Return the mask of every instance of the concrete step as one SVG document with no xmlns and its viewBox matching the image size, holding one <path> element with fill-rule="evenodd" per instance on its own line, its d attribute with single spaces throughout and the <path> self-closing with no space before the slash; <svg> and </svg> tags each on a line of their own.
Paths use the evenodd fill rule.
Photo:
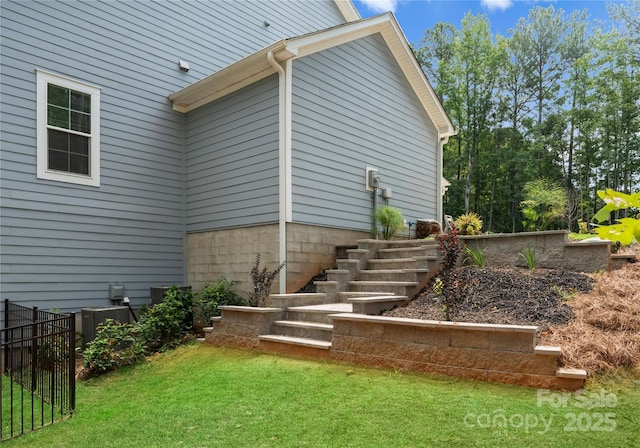
<svg viewBox="0 0 640 448">
<path fill-rule="evenodd" d="M 285 336 L 273 334 L 265 334 L 258 336 L 260 344 L 265 346 L 265 348 L 269 351 L 280 353 L 299 354 L 307 355 L 312 354 L 319 354 L 319 352 L 327 352 L 331 347 L 331 342 L 313 339 L 301 338 L 290 336 Z"/>
<path fill-rule="evenodd" d="M 435 273 L 439 271 L 441 258 L 437 255 L 428 255 L 426 256 L 421 256 L 415 257 L 416 267 L 422 269 L 427 269 Z"/>
<path fill-rule="evenodd" d="M 339 292 L 338 294 L 339 298 L 339 302 L 349 302 L 349 299 L 354 298 L 376 297 L 381 296 L 389 295 L 388 293 L 380 292 L 373 292 L 351 291 L 346 291 L 344 292 Z"/>
<path fill-rule="evenodd" d="M 412 269 L 417 268 L 417 261 L 412 258 L 397 258 L 393 259 L 373 259 L 369 260 L 367 268 L 372 270 L 397 269 Z"/>
<path fill-rule="evenodd" d="M 365 257 L 369 254 L 369 250 L 367 249 L 362 249 L 358 248 L 360 249 L 350 249 L 346 251 L 349 259 L 357 259 L 355 260 L 362 258 L 363 256 Z"/>
<path fill-rule="evenodd" d="M 409 295 L 406 291 L 411 291 L 419 286 L 419 282 L 406 282 L 400 281 L 396 282 L 384 281 L 350 281 L 348 283 L 350 291 L 366 292 L 378 292 L 383 291 L 385 295 L 401 295 L 413 296 L 413 291 Z"/>
<path fill-rule="evenodd" d="M 331 341 L 333 326 L 334 325 L 315 322 L 281 320 L 279 321 L 274 321 L 272 325 L 271 333 L 275 335 L 280 335 L 318 340 Z"/>
<path fill-rule="evenodd" d="M 433 255 L 434 251 L 431 246 L 411 246 L 407 247 L 393 248 L 378 249 L 376 258 L 381 259 L 409 258 L 413 258 L 418 256 L 422 256 Z"/>
<path fill-rule="evenodd" d="M 386 295 L 388 296 L 379 296 L 351 298 L 347 300 L 353 305 L 353 312 L 359 314 L 378 315 L 385 311 L 390 310 L 396 307 L 406 304 L 410 299 L 406 296 Z"/>
<path fill-rule="evenodd" d="M 386 242 L 385 247 L 388 248 L 395 248 L 418 247 L 433 247 L 438 248 L 438 243 L 434 240 L 429 241 L 422 239 L 398 239 L 396 240 L 391 240 Z"/>
<path fill-rule="evenodd" d="M 331 324 L 331 320 L 328 316 L 332 314 L 345 313 L 352 312 L 353 308 L 350 303 L 330 303 L 332 304 L 317 305 L 294 307 L 290 307 L 286 309 L 287 320 L 294 321 L 314 322 L 319 323 Z"/>
<path fill-rule="evenodd" d="M 356 280 L 361 281 L 381 281 L 404 282 L 418 282 L 416 270 L 392 269 L 370 269 L 359 271 Z"/>
<path fill-rule="evenodd" d="M 328 277 L 332 275 L 333 274 L 339 276 L 341 276 L 345 274 L 348 274 L 350 271 L 346 269 L 329 269 L 324 272 L 326 273 Z M 327 280 L 331 281 L 331 279 L 329 279 Z"/>
<path fill-rule="evenodd" d="M 327 295 L 323 293 L 295 293 L 291 294 L 271 294 L 266 306 L 278 308 L 286 308 L 292 306 L 300 306 L 322 304 L 327 303 Z"/>
<path fill-rule="evenodd" d="M 343 270 L 348 271 L 354 275 L 360 269 L 366 268 L 366 260 L 361 261 L 353 259 L 336 259 L 336 265 L 339 270 Z"/>
<path fill-rule="evenodd" d="M 340 285 L 341 282 L 335 281 L 317 281 L 313 283 L 315 284 L 317 293 L 322 293 L 326 295 L 327 302 L 332 302 L 336 301 L 336 296 L 339 291 Z"/>
<path fill-rule="evenodd" d="M 355 270 L 353 271 L 337 269 L 326 270 L 327 278 L 327 282 L 338 282 L 336 291 L 340 291 L 346 286 L 346 282 L 353 279 L 357 271 Z M 317 281 L 316 284 L 316 289 L 317 287 Z"/>
</svg>

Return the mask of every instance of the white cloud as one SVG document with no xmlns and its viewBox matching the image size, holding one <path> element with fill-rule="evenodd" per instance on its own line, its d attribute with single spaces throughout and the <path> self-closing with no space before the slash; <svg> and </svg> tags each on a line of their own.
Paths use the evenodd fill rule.
<svg viewBox="0 0 640 448">
<path fill-rule="evenodd" d="M 513 0 L 481 0 L 481 5 L 487 8 L 491 12 L 498 10 L 502 10 L 503 11 L 507 9 L 513 5 Z"/>
<path fill-rule="evenodd" d="M 397 8 L 399 0 L 361 0 L 361 3 L 365 5 L 367 9 L 368 9 L 376 13 L 382 13 L 390 11 L 395 12 Z"/>
</svg>

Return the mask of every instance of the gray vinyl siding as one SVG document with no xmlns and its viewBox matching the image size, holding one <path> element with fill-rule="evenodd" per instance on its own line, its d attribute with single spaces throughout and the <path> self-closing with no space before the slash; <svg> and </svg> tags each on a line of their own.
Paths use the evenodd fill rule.
<svg viewBox="0 0 640 448">
<path fill-rule="evenodd" d="M 205 1 L 196 2 L 12 1 L 0 1 L 2 34 L 0 84 L 0 298 L 65 311 L 83 307 L 109 305 L 108 288 L 110 283 L 122 283 L 134 305 L 148 302 L 149 287 L 184 282 L 184 237 L 186 225 L 184 195 L 184 115 L 173 111 L 168 95 L 285 36 L 298 35 L 344 22 L 333 2 L 239 2 Z M 36 179 L 36 69 L 46 70 L 79 81 L 101 87 L 101 185 L 97 188 Z M 178 71 L 178 59 L 188 60 L 192 69 L 187 73 Z"/>
<path fill-rule="evenodd" d="M 188 232 L 220 229 L 278 222 L 279 159 L 278 106 L 278 76 L 274 75 L 187 114 L 186 131 L 186 211 Z"/>
<path fill-rule="evenodd" d="M 365 170 L 367 166 L 377 168 L 382 177 L 382 185 L 393 189 L 390 204 L 400 209 L 407 220 L 436 217 L 437 200 L 436 196 L 437 132 L 380 35 L 375 35 L 357 40 L 295 61 L 293 75 L 292 168 L 292 209 L 294 222 L 362 230 L 370 230 L 372 203 L 371 192 L 365 189 Z"/>
</svg>

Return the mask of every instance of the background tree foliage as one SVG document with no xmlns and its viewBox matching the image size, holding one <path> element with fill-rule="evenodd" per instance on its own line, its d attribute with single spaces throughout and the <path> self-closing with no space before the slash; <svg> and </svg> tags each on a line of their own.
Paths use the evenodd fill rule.
<svg viewBox="0 0 640 448">
<path fill-rule="evenodd" d="M 553 185 L 554 194 L 559 187 L 565 208 L 561 213 L 554 209 L 554 218 L 534 225 L 577 229 L 577 220 L 590 221 L 602 204 L 596 192 L 609 188 L 626 194 L 638 189 L 640 162 L 640 0 L 632 0 L 626 4 L 609 7 L 611 23 L 590 23 L 587 9 L 569 14 L 553 6 L 532 8 L 527 17 L 521 18 L 505 36 L 493 35 L 487 16 L 466 14 L 459 27 L 449 23 L 439 23 L 427 31 L 414 52 L 459 132 L 450 139 L 444 154 L 444 175 L 451 183 L 445 198 L 445 213 L 456 216 L 473 211 L 479 214 L 485 224 L 485 231 L 501 232 L 531 229 L 531 208 L 520 206 L 535 192 L 525 186 Z M 626 210 L 616 210 L 613 218 L 623 218 Z"/>
</svg>

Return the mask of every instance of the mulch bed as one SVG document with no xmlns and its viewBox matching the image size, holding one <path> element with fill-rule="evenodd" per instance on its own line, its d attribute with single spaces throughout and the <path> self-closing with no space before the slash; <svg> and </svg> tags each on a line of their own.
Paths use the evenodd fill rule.
<svg viewBox="0 0 640 448">
<path fill-rule="evenodd" d="M 563 347 L 559 365 L 584 369 L 591 373 L 624 367 L 637 368 L 640 364 L 640 263 L 636 262 L 617 270 L 595 274 L 589 274 L 543 269 L 530 270 L 523 268 L 460 268 L 457 285 L 462 296 L 458 309 L 453 314 L 452 320 L 466 322 L 525 325 L 538 325 L 538 344 Z M 426 289 L 405 306 L 383 313 L 388 316 L 434 320 L 445 320 L 445 315 L 442 305 L 430 287 Z M 640 254 L 640 248 L 636 244 L 633 251 Z"/>
<path fill-rule="evenodd" d="M 462 299 L 451 316 L 454 321 L 500 324 L 527 325 L 538 325 L 540 331 L 546 331 L 550 325 L 565 325 L 574 317 L 574 313 L 567 303 L 569 299 L 580 293 L 590 292 L 595 281 L 588 275 L 572 272 L 543 269 L 530 270 L 525 268 L 487 268 L 466 267 L 458 269 L 456 286 Z M 438 298 L 429 287 L 406 305 L 384 313 L 385 316 L 435 320 L 445 320 L 444 308 Z"/>
</svg>

